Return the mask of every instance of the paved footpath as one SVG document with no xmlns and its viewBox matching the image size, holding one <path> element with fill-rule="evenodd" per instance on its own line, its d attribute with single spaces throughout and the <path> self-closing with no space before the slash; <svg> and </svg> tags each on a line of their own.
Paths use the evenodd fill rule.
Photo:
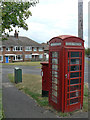
<svg viewBox="0 0 90 120">
<path fill-rule="evenodd" d="M 3 83 L 3 106 L 6 118 L 57 118 L 57 117 L 54 113 L 39 106 L 38 106 L 34 100 L 22 92 L 20 91 L 11 83 L 9 81 L 6 74 L 5 75 L 4 73 L 2 77 L 4 82 Z"/>
</svg>

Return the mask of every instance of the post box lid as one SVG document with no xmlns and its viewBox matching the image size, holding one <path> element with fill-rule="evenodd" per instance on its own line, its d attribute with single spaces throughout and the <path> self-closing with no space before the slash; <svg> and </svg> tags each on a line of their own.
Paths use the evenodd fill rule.
<svg viewBox="0 0 90 120">
<path fill-rule="evenodd" d="M 50 63 L 48 62 L 42 62 L 39 64 L 43 64 L 48 65 Z"/>
</svg>

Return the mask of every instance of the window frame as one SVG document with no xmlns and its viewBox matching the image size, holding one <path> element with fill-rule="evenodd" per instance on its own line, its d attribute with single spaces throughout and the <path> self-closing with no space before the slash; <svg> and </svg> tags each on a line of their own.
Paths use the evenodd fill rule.
<svg viewBox="0 0 90 120">
<path fill-rule="evenodd" d="M 8 47 L 8 50 L 7 49 L 7 48 L 6 46 L 6 51 L 8 51 L 10 51 L 10 47 Z"/>
<path fill-rule="evenodd" d="M 3 62 L 3 55 L 0 55 L 1 59 L 0 62 Z"/>
<path fill-rule="evenodd" d="M 22 51 L 23 49 L 23 47 L 21 46 L 14 46 L 13 49 L 13 51 Z M 16 49 L 19 48 L 20 48 L 20 50 Z"/>
<path fill-rule="evenodd" d="M 38 51 L 42 51 L 43 51 L 43 50 L 44 49 L 43 48 L 38 48 Z M 40 50 L 41 49 L 42 49 L 42 50 Z"/>
<path fill-rule="evenodd" d="M 43 55 L 44 54 L 40 54 L 39 56 L 39 59 L 42 59 L 43 57 Z M 42 55 L 42 56 L 41 58 L 40 56 Z"/>
<path fill-rule="evenodd" d="M 1 46 L 0 45 L 1 50 L 0 51 L 3 51 L 3 47 Z"/>
<path fill-rule="evenodd" d="M 37 47 L 33 47 L 33 51 L 36 51 L 37 51 Z M 35 49 L 36 49 L 36 50 L 35 50 Z"/>
<path fill-rule="evenodd" d="M 25 46 L 25 51 L 32 51 L 32 47 L 30 46 Z"/>
<path fill-rule="evenodd" d="M 16 61 L 23 60 L 23 56 L 22 54 L 18 54 L 18 55 L 15 55 L 15 60 L 14 59 L 13 57 L 14 62 L 15 61 Z M 21 59 L 17 59 L 17 58 L 19 55 L 22 56 L 22 58 Z"/>
</svg>

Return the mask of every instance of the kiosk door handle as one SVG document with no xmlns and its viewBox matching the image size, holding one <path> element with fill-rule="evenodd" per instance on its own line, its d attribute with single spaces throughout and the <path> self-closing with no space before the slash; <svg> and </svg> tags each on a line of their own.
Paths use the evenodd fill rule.
<svg viewBox="0 0 90 120">
<path fill-rule="evenodd" d="M 65 74 L 65 78 L 67 78 L 67 74 Z"/>
</svg>

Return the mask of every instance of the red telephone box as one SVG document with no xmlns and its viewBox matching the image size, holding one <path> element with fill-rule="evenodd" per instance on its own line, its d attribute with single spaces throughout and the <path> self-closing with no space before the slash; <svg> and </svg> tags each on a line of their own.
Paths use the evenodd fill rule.
<svg viewBox="0 0 90 120">
<path fill-rule="evenodd" d="M 47 62 L 41 62 L 40 64 L 42 65 L 42 69 L 41 73 L 42 79 L 42 97 L 48 97 L 49 85 L 49 63 Z"/>
<path fill-rule="evenodd" d="M 49 43 L 49 69 L 50 73 L 49 96 L 49 104 L 53 106 L 56 110 L 64 112 L 70 112 L 75 110 L 80 109 L 83 107 L 83 97 L 84 79 L 84 40 L 78 37 L 66 35 L 62 35 L 62 36 L 55 37 L 50 40 Z"/>
</svg>

